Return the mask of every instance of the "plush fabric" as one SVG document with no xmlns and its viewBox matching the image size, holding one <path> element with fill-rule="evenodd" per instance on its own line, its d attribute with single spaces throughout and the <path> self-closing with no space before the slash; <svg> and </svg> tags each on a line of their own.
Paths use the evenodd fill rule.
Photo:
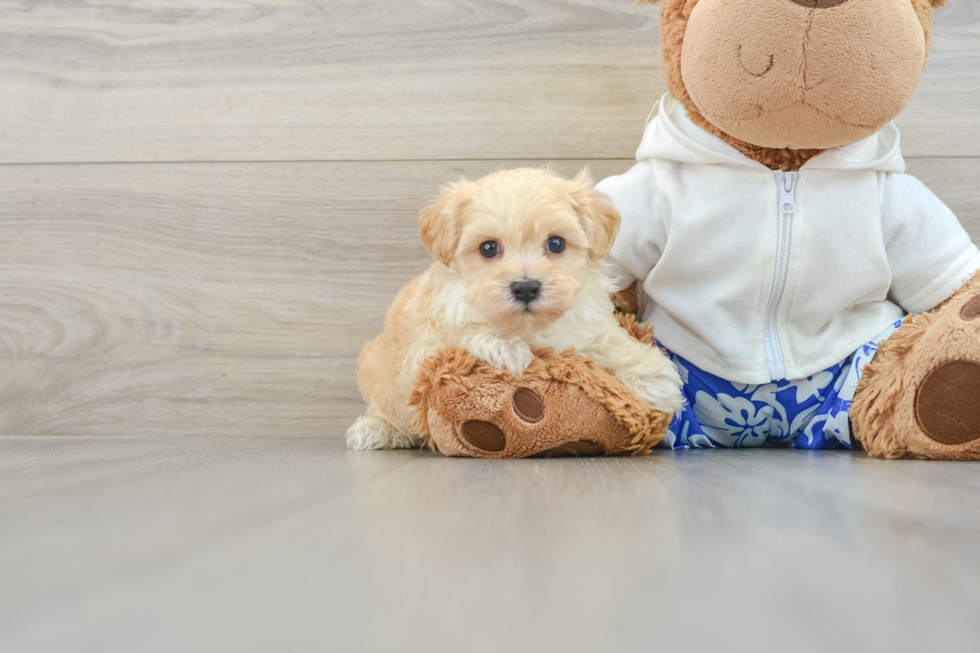
<svg viewBox="0 0 980 653">
<path fill-rule="evenodd" d="M 415 409 L 413 415 L 414 431 L 425 438 L 431 447 L 446 455 L 494 458 L 520 458 L 536 455 L 635 455 L 647 453 L 664 437 L 671 415 L 647 410 L 637 396 L 610 374 L 591 361 L 578 356 L 571 350 L 558 354 L 549 349 L 535 350 L 536 359 L 520 378 L 480 362 L 464 348 L 448 348 L 424 362 L 418 373 L 410 403 Z M 632 315 L 620 314 L 619 321 L 638 341 L 652 343 L 652 331 L 637 322 Z"/>
<path fill-rule="evenodd" d="M 785 4 L 752 0 L 664 0 L 660 15 L 663 68 L 670 94 L 688 108 L 693 123 L 724 140 L 744 154 L 770 168 L 788 171 L 797 170 L 807 161 L 830 145 L 799 142 L 772 145 L 768 134 L 760 141 L 749 142 L 744 135 L 726 131 L 708 119 L 692 97 L 686 84 L 682 62 L 689 24 L 696 9 L 705 16 L 697 22 L 697 32 L 701 38 L 717 31 L 708 28 L 712 17 L 717 18 L 716 27 L 732 33 L 748 33 L 753 37 L 745 40 L 755 50 L 753 60 L 747 67 L 758 74 L 768 68 L 768 54 L 776 54 L 774 43 L 791 49 L 795 40 L 800 49 L 807 33 L 806 24 L 795 29 L 796 34 L 770 31 L 782 20 L 800 20 L 807 10 L 786 0 Z M 876 26 L 880 20 L 892 27 L 908 26 L 908 15 L 905 9 L 910 5 L 920 25 L 919 38 L 902 40 L 905 45 L 911 43 L 915 53 L 914 60 L 921 62 L 913 80 L 898 79 L 899 90 L 914 88 L 928 52 L 932 28 L 933 8 L 944 5 L 946 0 L 862 0 L 812 12 L 818 27 L 816 35 L 825 40 L 806 39 L 808 46 L 825 55 L 849 36 L 846 29 L 837 29 L 834 17 L 852 12 L 850 43 L 861 42 L 866 34 L 856 16 L 872 11 L 865 7 L 875 3 L 879 13 L 872 18 Z M 859 82 L 869 77 L 873 80 L 883 107 L 891 106 L 887 99 L 900 93 L 884 88 L 878 80 L 877 53 L 873 53 L 876 61 L 871 65 L 842 71 L 838 63 L 829 76 L 837 86 L 847 82 L 858 90 L 856 105 L 865 106 Z M 732 105 L 736 83 L 731 80 L 722 80 L 718 98 L 711 97 L 712 105 Z M 716 45 L 707 44 L 712 53 L 719 53 L 726 44 L 738 53 L 738 42 L 722 33 Z M 897 45 L 889 39 L 882 44 L 889 58 L 903 56 Z M 898 114 L 897 110 L 893 115 L 880 116 L 875 128 L 867 124 L 871 134 Z M 736 8 L 743 9 L 734 18 L 744 31 L 731 29 L 729 12 Z M 770 98 L 779 101 L 786 86 L 780 85 L 773 88 Z M 805 134 L 808 125 L 791 114 L 783 122 L 797 122 Z M 892 35 L 875 29 L 876 41 L 880 42 Z M 724 59 L 719 64 L 735 65 L 739 60 L 737 56 Z M 766 43 L 762 35 L 771 37 L 772 43 Z M 658 0 L 638 0 L 655 4 Z M 758 83 L 769 78 L 757 78 Z M 792 79 L 792 70 L 786 74 Z M 900 33 L 908 35 L 907 29 Z"/>
<path fill-rule="evenodd" d="M 870 456 L 889 458 L 914 458 L 968 460 L 980 459 L 980 273 L 934 312 L 908 317 L 900 330 L 880 347 L 878 354 L 866 369 L 850 412 L 856 436 Z M 938 440 L 961 440 L 951 444 Z"/>
<path fill-rule="evenodd" d="M 875 319 L 859 313 L 870 306 L 928 312 L 908 317 L 864 368 L 849 412 L 855 439 L 874 457 L 980 460 L 980 258 L 946 209 L 920 183 L 902 174 L 897 139 L 881 153 L 890 120 L 905 106 L 927 61 L 934 9 L 946 0 L 664 0 L 660 18 L 664 69 L 670 94 L 661 115 L 671 116 L 681 104 L 687 112 L 673 133 L 662 119 L 645 136 L 632 171 L 601 184 L 625 219 L 611 256 L 622 287 L 642 278 L 645 294 L 622 293 L 614 302 L 626 326 L 649 338 L 628 316 L 633 309 L 653 318 L 663 339 L 682 343 L 685 336 L 703 369 L 718 361 L 718 343 L 731 344 L 729 363 L 763 334 L 763 298 L 771 295 L 775 265 L 771 251 L 751 249 L 755 240 L 771 243 L 784 233 L 798 255 L 813 239 L 826 241 L 805 257 L 829 291 L 790 284 L 791 303 L 776 302 L 779 335 L 794 333 L 785 320 L 796 304 L 806 307 L 815 297 L 839 295 L 841 313 L 851 310 L 868 329 Z M 527 375 L 517 379 L 481 364 L 464 351 L 450 350 L 431 360 L 415 382 L 416 430 L 429 436 L 431 445 L 450 455 L 514 457 L 538 454 L 641 453 L 663 438 L 669 416 L 645 412 L 615 378 L 570 352 L 539 351 Z M 710 167 L 734 176 L 746 171 L 773 180 L 767 193 L 756 188 L 756 208 L 751 208 L 746 184 L 723 184 L 703 171 Z M 798 172 L 794 212 L 769 210 L 779 197 L 776 185 L 787 178 L 771 171 Z M 865 331 L 841 329 L 799 363 L 816 366 L 820 354 L 861 345 L 844 341 Z M 819 340 L 839 314 L 799 315 L 797 329 Z M 685 317 L 674 328 L 657 313 L 658 304 Z M 759 318 L 753 329 L 731 329 L 745 311 Z M 710 343 L 690 336 L 709 320 Z M 749 274 L 737 265 L 741 256 L 762 269 Z M 775 379 L 773 361 L 767 353 L 767 371 L 757 378 Z M 888 280 L 889 286 L 863 287 L 868 279 Z M 735 228 L 722 224 L 733 215 L 744 223 Z M 772 226 L 792 214 L 791 228 Z M 786 274 L 800 274 L 799 256 Z M 871 228 L 875 238 L 854 235 Z"/>
<path fill-rule="evenodd" d="M 690 17 L 682 50 L 682 78 L 695 105 L 707 120 L 733 137 L 768 148 L 827 149 L 856 142 L 876 132 L 904 110 L 915 89 L 925 61 L 924 35 L 911 3 L 898 0 L 860 0 L 826 10 L 813 10 L 787 2 L 759 2 L 755 0 L 701 0 Z M 849 64 L 841 71 L 841 60 Z"/>
<path fill-rule="evenodd" d="M 668 95 L 646 130 L 633 169 L 597 184 L 621 214 L 620 233 L 608 259 L 620 289 L 640 280 L 647 298 L 639 318 L 652 322 L 663 345 L 703 370 L 732 382 L 753 384 L 804 378 L 838 363 L 906 313 L 927 311 L 947 298 L 980 268 L 980 253 L 955 216 L 925 185 L 905 173 L 897 129 L 893 124 L 859 142 L 815 156 L 795 175 L 793 215 L 783 215 L 779 186 L 796 173 L 775 173 L 689 121 L 683 107 Z M 780 290 L 773 277 L 780 251 L 777 222 L 790 225 L 785 243 L 785 282 Z M 777 311 L 769 320 L 770 335 L 778 335 L 781 362 L 764 336 L 767 326 L 766 310 L 773 293 L 781 293 Z"/>
</svg>

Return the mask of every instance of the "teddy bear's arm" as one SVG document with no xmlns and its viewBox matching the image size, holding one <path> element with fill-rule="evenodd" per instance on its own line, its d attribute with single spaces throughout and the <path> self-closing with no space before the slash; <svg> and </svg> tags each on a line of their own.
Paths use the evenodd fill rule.
<svg viewBox="0 0 980 653">
<path fill-rule="evenodd" d="M 886 253 L 892 276 L 891 297 L 909 313 L 924 313 L 943 303 L 980 269 L 980 252 L 951 210 L 921 182 L 910 175 L 891 173 L 885 180 L 882 199 L 882 224 Z"/>
</svg>

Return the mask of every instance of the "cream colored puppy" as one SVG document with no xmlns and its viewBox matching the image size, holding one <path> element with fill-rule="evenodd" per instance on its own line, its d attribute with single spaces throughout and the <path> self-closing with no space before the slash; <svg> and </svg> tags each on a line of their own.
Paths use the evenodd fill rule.
<svg viewBox="0 0 980 653">
<path fill-rule="evenodd" d="M 423 243 L 437 262 L 400 292 L 387 314 L 383 333 L 363 348 L 358 363 L 358 382 L 369 409 L 347 431 L 347 445 L 355 449 L 407 448 L 421 443 L 411 429 L 411 410 L 406 404 L 419 363 L 449 345 L 463 345 L 480 360 L 519 376 L 533 360 L 532 348 L 551 347 L 560 352 L 570 347 L 610 371 L 654 409 L 672 413 L 682 407 L 679 375 L 672 363 L 655 347 L 635 341 L 618 325 L 610 297 L 612 285 L 600 265 L 613 243 L 621 219 L 606 197 L 592 188 L 587 169 L 570 182 L 543 170 L 523 169 L 498 172 L 475 182 L 461 181 L 447 187 L 421 214 L 418 221 Z"/>
</svg>

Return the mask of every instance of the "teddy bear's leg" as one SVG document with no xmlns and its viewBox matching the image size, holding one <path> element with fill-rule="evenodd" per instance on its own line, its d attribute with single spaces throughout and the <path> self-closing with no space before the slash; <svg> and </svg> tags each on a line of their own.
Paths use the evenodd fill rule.
<svg viewBox="0 0 980 653">
<path fill-rule="evenodd" d="M 496 458 L 518 458 L 536 455 L 545 457 L 603 455 L 609 453 L 625 453 L 633 439 L 628 430 L 616 421 L 609 412 L 574 385 L 544 382 L 533 383 L 531 388 L 507 379 L 486 379 L 475 389 L 443 387 L 435 401 L 441 408 L 429 410 L 428 421 L 432 443 L 444 455 Z"/>
<path fill-rule="evenodd" d="M 881 345 L 875 358 L 865 369 L 850 412 L 855 436 L 871 456 L 890 458 L 912 458 L 970 460 L 980 460 L 980 272 L 951 299 L 934 311 L 908 319 L 894 335 Z"/>
<path fill-rule="evenodd" d="M 425 412 L 416 414 L 418 431 L 428 433 L 430 445 L 444 455 L 495 458 L 551 457 L 637 454 L 647 453 L 665 434 L 670 415 L 649 411 L 638 398 L 622 387 L 607 373 L 570 356 L 560 357 L 552 354 L 548 360 L 536 359 L 532 373 L 519 378 L 482 368 L 473 376 L 447 374 L 445 367 L 437 369 L 437 385 L 423 380 L 425 386 L 418 396 L 417 409 Z M 552 373 L 565 380 L 554 380 Z"/>
</svg>

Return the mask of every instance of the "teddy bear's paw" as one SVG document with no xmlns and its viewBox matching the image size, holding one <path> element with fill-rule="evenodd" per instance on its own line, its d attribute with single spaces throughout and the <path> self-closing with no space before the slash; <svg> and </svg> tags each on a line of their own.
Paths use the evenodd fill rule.
<svg viewBox="0 0 980 653">
<path fill-rule="evenodd" d="M 639 453 L 636 439 L 626 426 L 618 422 L 608 410 L 577 385 L 540 379 L 521 382 L 499 377 L 484 378 L 475 388 L 465 384 L 442 384 L 430 399 L 427 422 L 431 441 L 436 449 L 445 455 L 490 458 L 556 457 L 615 455 Z"/>
<path fill-rule="evenodd" d="M 578 440 L 559 445 L 550 448 L 530 456 L 532 458 L 586 457 L 597 456 L 602 456 L 606 454 L 605 447 L 600 443 L 590 440 Z"/>
<path fill-rule="evenodd" d="M 460 427 L 460 434 L 463 439 L 478 450 L 486 452 L 501 452 L 507 447 L 507 437 L 501 428 L 491 422 L 482 420 L 467 420 Z"/>
<path fill-rule="evenodd" d="M 941 310 L 937 322 L 930 327 L 930 331 L 934 330 L 943 350 L 916 390 L 914 405 L 917 424 L 923 435 L 941 445 L 971 452 L 980 459 L 980 388 L 980 292 L 965 302 L 958 302 Z"/>
<path fill-rule="evenodd" d="M 528 434 L 523 432 L 522 426 L 532 426 L 541 422 L 545 417 L 545 402 L 539 395 L 530 389 L 521 387 L 516 390 L 511 397 L 510 413 L 514 419 L 506 419 L 500 420 L 513 429 L 512 440 L 522 437 L 526 438 Z M 483 420 L 467 420 L 460 425 L 459 434 L 461 438 L 482 452 L 500 453 L 508 448 L 508 438 L 503 429 L 492 422 Z M 606 455 L 606 447 L 600 443 L 592 440 L 573 440 L 549 447 L 529 456 L 542 458 L 600 456 Z"/>
<path fill-rule="evenodd" d="M 980 460 L 980 288 L 956 296 L 939 310 L 908 320 L 880 349 L 866 374 L 870 380 L 859 387 L 852 413 L 859 422 L 859 434 L 869 455 L 890 458 L 914 458 L 968 460 Z"/>
<path fill-rule="evenodd" d="M 930 372 L 919 388 L 916 397 L 916 412 L 919 424 L 925 434 L 936 442 L 947 445 L 961 445 L 980 439 L 980 363 L 964 360 L 953 360 L 942 364 Z"/>
</svg>

